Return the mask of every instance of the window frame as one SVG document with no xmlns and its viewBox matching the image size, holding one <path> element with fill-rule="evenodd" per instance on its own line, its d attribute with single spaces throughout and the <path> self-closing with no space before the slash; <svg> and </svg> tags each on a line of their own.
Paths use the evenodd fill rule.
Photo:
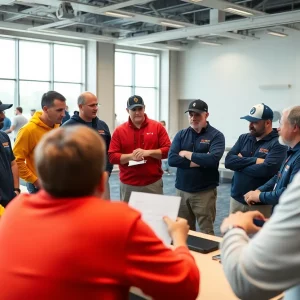
<svg viewBox="0 0 300 300">
<path fill-rule="evenodd" d="M 114 88 L 119 87 L 124 87 L 131 88 L 131 93 L 133 96 L 136 92 L 136 89 L 139 88 L 151 89 L 155 90 L 156 97 L 155 106 L 155 119 L 158 119 L 159 115 L 160 92 L 159 94 L 160 88 L 159 84 L 160 82 L 160 77 L 159 79 L 160 74 L 159 69 L 160 71 L 160 54 L 156 53 L 140 52 L 136 51 L 131 51 L 120 49 L 116 49 L 115 52 L 115 56 L 117 52 L 118 53 L 127 53 L 132 55 L 132 67 L 131 65 L 132 72 L 132 77 L 131 79 L 132 85 L 126 85 L 116 84 L 115 83 Z M 153 86 L 136 85 L 136 72 L 135 74 L 136 68 L 136 56 L 138 55 L 147 56 L 151 56 L 156 58 L 155 69 L 154 74 L 155 72 L 155 77 L 154 81 L 155 85 Z M 145 104 L 146 104 L 147 107 L 147 101 Z"/>
<path fill-rule="evenodd" d="M 1 77 L 0 80 L 11 80 L 15 82 L 15 88 L 13 108 L 14 107 L 20 106 L 20 82 L 45 82 L 49 83 L 50 90 L 54 90 L 54 84 L 57 83 L 62 83 L 62 84 L 66 83 L 77 84 L 81 86 L 81 91 L 86 90 L 86 68 L 87 66 L 85 62 L 86 54 L 86 45 L 84 44 L 67 43 L 56 41 L 43 40 L 28 38 L 16 38 L 10 37 L 0 36 L 0 40 L 10 40 L 14 41 L 15 45 L 15 78 L 11 78 Z M 20 77 L 20 42 L 24 41 L 47 44 L 49 45 L 50 57 L 49 63 L 50 65 L 50 73 L 49 80 L 22 79 Z M 60 81 L 54 80 L 54 46 L 55 44 L 59 45 L 63 45 L 76 47 L 81 48 L 82 54 L 81 65 L 82 63 L 81 70 L 81 82 L 70 82 Z"/>
</svg>

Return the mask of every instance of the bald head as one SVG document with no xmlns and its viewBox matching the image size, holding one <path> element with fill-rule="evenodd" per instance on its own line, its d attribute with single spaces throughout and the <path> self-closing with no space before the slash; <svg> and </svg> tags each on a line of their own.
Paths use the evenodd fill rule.
<svg viewBox="0 0 300 300">
<path fill-rule="evenodd" d="M 98 100 L 96 96 L 93 93 L 89 92 L 83 92 L 78 98 L 79 115 L 84 121 L 88 122 L 92 122 L 93 119 L 97 116 L 98 106 Z"/>
<path fill-rule="evenodd" d="M 101 180 L 103 174 L 106 161 L 105 150 L 105 144 L 99 135 L 93 130 L 85 126 L 69 126 L 56 129 L 44 135 L 35 150 L 35 164 L 39 179 L 43 188 L 50 194 L 55 197 L 79 197 L 93 195 L 95 192 Z"/>
</svg>

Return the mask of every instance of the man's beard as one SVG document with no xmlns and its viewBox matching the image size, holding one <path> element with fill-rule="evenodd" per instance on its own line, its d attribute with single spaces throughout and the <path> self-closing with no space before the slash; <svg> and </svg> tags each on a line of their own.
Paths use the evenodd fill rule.
<svg viewBox="0 0 300 300">
<path fill-rule="evenodd" d="M 287 141 L 283 140 L 283 139 L 280 135 L 278 140 L 280 144 L 286 146 L 290 147 L 289 143 Z"/>
</svg>

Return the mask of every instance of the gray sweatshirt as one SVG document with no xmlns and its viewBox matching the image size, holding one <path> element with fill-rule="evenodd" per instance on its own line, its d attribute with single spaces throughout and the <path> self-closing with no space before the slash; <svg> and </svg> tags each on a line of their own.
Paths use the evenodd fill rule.
<svg viewBox="0 0 300 300">
<path fill-rule="evenodd" d="M 293 181 L 282 195 L 276 208 L 270 220 L 264 224 L 263 228 L 251 239 L 247 235 L 243 230 L 238 228 L 230 230 L 224 237 L 221 247 L 222 263 L 225 274 L 233 290 L 238 297 L 244 300 L 251 299 L 259 300 L 272 298 L 285 290 L 285 300 L 300 300 L 300 172 L 295 177 Z"/>
</svg>

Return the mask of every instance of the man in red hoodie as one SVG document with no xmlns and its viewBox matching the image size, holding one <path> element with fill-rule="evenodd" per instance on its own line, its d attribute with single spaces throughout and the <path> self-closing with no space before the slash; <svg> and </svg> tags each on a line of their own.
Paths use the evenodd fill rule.
<svg viewBox="0 0 300 300">
<path fill-rule="evenodd" d="M 188 226 L 184 219 L 179 219 L 175 222 L 166 217 L 165 220 L 174 244 L 174 251 L 166 247 L 148 226 L 142 221 L 140 213 L 121 202 L 108 202 L 101 198 L 107 178 L 105 170 L 105 145 L 98 133 L 86 126 L 79 125 L 55 129 L 44 135 L 35 151 L 35 164 L 42 189 L 36 194 L 22 194 L 10 203 L 0 221 L 0 266 L 1 300 L 22 299 L 65 300 L 66 299 L 100 299 L 115 300 L 128 299 L 129 286 L 136 286 L 155 299 L 196 299 L 199 288 L 199 271 L 186 245 Z"/>
<path fill-rule="evenodd" d="M 120 174 L 120 196 L 122 200 L 128 202 L 132 191 L 143 192 L 148 193 L 163 194 L 163 189 L 161 159 L 167 158 L 171 143 L 165 128 L 159 122 L 149 119 L 145 113 L 145 105 L 142 97 L 135 95 L 129 98 L 127 102 L 127 111 L 129 115 L 128 121 L 117 127 L 114 132 L 111 141 L 108 153 L 111 164 L 119 164 Z"/>
</svg>

